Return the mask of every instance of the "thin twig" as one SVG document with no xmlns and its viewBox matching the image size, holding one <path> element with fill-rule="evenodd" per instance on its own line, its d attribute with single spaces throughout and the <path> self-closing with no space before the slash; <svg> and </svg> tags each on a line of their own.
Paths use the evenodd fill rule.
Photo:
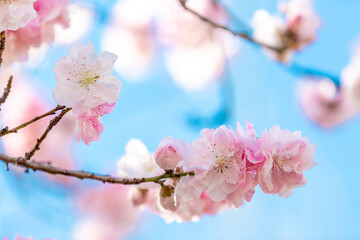
<svg viewBox="0 0 360 240">
<path fill-rule="evenodd" d="M 36 117 L 20 125 L 9 130 L 8 127 L 3 128 L 0 132 L 0 137 L 4 136 L 11 133 L 15 133 L 19 130 L 41 119 L 48 116 L 53 115 L 59 110 L 61 110 L 65 109 L 65 106 L 62 106 L 58 105 L 58 106 L 46 113 L 42 115 Z"/>
<path fill-rule="evenodd" d="M 48 164 L 40 163 L 33 161 L 28 161 L 24 158 L 20 157 L 18 158 L 10 157 L 4 154 L 0 154 L 0 160 L 7 164 L 11 164 L 22 167 L 26 169 L 31 169 L 35 171 L 40 171 L 45 172 L 49 174 L 56 175 L 62 175 L 76 178 L 81 179 L 88 179 L 100 181 L 104 183 L 108 183 L 129 185 L 133 185 L 147 182 L 151 182 L 160 183 L 160 180 L 170 178 L 178 178 L 183 177 L 189 175 L 195 175 L 195 172 L 173 173 L 165 173 L 159 176 L 152 177 L 148 178 L 121 178 L 113 177 L 109 175 L 104 175 L 83 171 L 68 170 L 66 169 L 58 168 Z"/>
<path fill-rule="evenodd" d="M 6 100 L 10 92 L 12 84 L 13 76 L 10 76 L 10 77 L 7 84 L 6 88 L 4 90 L 2 97 L 0 99 L 0 106 L 4 103 L 5 103 Z"/>
<path fill-rule="evenodd" d="M 185 10 L 207 23 L 216 28 L 218 28 L 228 32 L 235 36 L 243 38 L 257 45 L 276 51 L 280 53 L 288 49 L 289 48 L 285 46 L 283 47 L 277 47 L 262 43 L 252 38 L 248 33 L 244 32 L 239 32 L 232 30 L 226 26 L 215 22 L 212 20 L 200 14 L 194 10 L 187 7 L 186 2 L 186 0 L 179 0 L 179 2 L 184 9 Z"/>
<path fill-rule="evenodd" d="M 5 31 L 2 31 L 0 34 L 0 68 L 3 60 L 2 56 L 5 49 L 5 42 L 6 40 L 5 35 Z"/>
<path fill-rule="evenodd" d="M 289 48 L 286 46 L 280 47 L 276 47 L 265 44 L 255 40 L 248 33 L 244 32 L 237 32 L 231 29 L 224 25 L 219 24 L 208 18 L 200 14 L 194 10 L 187 7 L 186 4 L 186 0 L 178 0 L 182 7 L 187 11 L 200 19 L 205 22 L 216 28 L 218 28 L 228 32 L 234 35 L 234 36 L 243 38 L 255 44 L 281 53 L 287 50 Z M 289 66 L 281 63 L 288 71 L 294 74 L 298 74 L 311 76 L 318 77 L 325 77 L 331 79 L 338 88 L 340 86 L 340 82 L 339 77 L 335 76 L 332 74 L 326 73 L 315 69 L 307 68 L 301 66 L 295 63 Z M 241 25 L 246 26 L 245 24 L 241 23 Z"/>
<path fill-rule="evenodd" d="M 40 150 L 40 146 L 47 136 L 47 135 L 57 123 L 61 120 L 64 115 L 72 109 L 73 108 L 64 108 L 66 109 L 62 110 L 60 114 L 50 121 L 50 122 L 47 128 L 39 139 L 38 138 L 34 147 L 33 147 L 31 151 L 26 153 L 25 155 L 25 159 L 30 160 L 37 150 Z"/>
</svg>

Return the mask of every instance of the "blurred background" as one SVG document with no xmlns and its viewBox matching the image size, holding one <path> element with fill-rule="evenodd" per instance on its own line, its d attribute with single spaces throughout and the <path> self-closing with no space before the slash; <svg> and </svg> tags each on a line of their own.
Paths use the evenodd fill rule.
<svg viewBox="0 0 360 240">
<path fill-rule="evenodd" d="M 71 27 L 67 30 L 57 29 L 54 44 L 39 47 L 32 52 L 27 63 L 18 63 L 10 70 L 35 92 L 27 95 L 41 96 L 44 111 L 55 107 L 51 92 L 56 83 L 52 68 L 60 57 L 66 55 L 72 43 L 92 42 L 97 52 L 108 50 L 119 55 L 119 61 L 113 73 L 121 79 L 123 86 L 113 113 L 102 118 L 105 129 L 99 142 L 93 142 L 88 146 L 65 136 L 59 137 L 54 135 L 52 154 L 72 158 L 71 167 L 105 174 L 109 173 L 116 174 L 116 162 L 124 155 L 126 143 L 132 138 L 139 138 L 153 153 L 163 137 L 172 136 L 190 142 L 198 138 L 202 128 L 215 128 L 223 124 L 235 127 L 238 120 L 243 126 L 247 120 L 253 124 L 259 135 L 266 128 L 279 124 L 282 129 L 299 130 L 313 142 L 318 144 L 314 160 L 319 164 L 305 174 L 308 180 L 307 186 L 295 190 L 292 196 L 286 199 L 264 194 L 258 186 L 252 201 L 237 209 L 233 209 L 214 216 L 206 216 L 195 223 L 167 223 L 161 218 L 145 210 L 138 213 L 129 213 L 123 209 L 125 215 L 118 225 L 124 239 L 336 239 L 360 239 L 360 197 L 359 190 L 360 148 L 360 116 L 355 114 L 349 119 L 327 129 L 308 118 L 301 106 L 298 95 L 299 85 L 303 80 L 301 74 L 289 71 L 289 65 L 279 63 L 267 57 L 261 49 L 242 40 L 219 32 L 209 46 L 186 46 L 182 43 L 174 46 L 162 29 L 175 30 L 186 28 L 166 20 L 165 1 L 134 1 L 113 1 L 88 0 L 83 2 L 73 0 L 70 11 Z M 78 206 L 87 190 L 101 189 L 105 185 L 97 182 L 74 180 L 69 182 L 60 180 L 52 181 L 45 174 L 22 171 L 11 166 L 7 172 L 5 164 L 0 164 L 0 237 L 32 236 L 36 239 L 50 238 L 63 239 L 74 239 L 75 232 L 85 215 Z M 360 33 L 360 0 L 316 0 L 313 5 L 322 22 L 316 41 L 302 51 L 294 54 L 293 62 L 339 76 L 348 63 Z M 254 12 L 261 8 L 277 12 L 277 0 L 221 0 L 222 4 L 232 11 L 233 15 L 228 21 L 230 26 L 238 30 L 246 30 L 239 19 L 249 25 Z M 16 140 L 6 142 L 6 136 L 1 150 L 6 152 L 22 143 Z M 12 98 L 12 109 L 21 109 L 25 94 Z M 30 113 L 34 113 L 41 104 L 30 106 Z M 115 189 L 107 192 L 107 198 L 117 194 Z M 221 51 L 213 42 L 222 42 Z M 16 94 L 16 85 L 11 94 Z M 20 112 L 14 115 L 24 115 Z"/>
</svg>

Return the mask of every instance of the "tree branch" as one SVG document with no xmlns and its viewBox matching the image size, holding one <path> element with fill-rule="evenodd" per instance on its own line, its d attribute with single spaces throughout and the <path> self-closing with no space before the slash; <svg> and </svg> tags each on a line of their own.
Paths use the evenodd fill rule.
<svg viewBox="0 0 360 240">
<path fill-rule="evenodd" d="M 5 31 L 2 31 L 0 34 L 0 68 L 3 60 L 2 56 L 5 49 L 5 42 L 6 40 L 5 35 Z"/>
<path fill-rule="evenodd" d="M 3 128 L 0 132 L 0 137 L 4 136 L 11 133 L 15 133 L 19 130 L 41 119 L 50 115 L 54 115 L 58 110 L 62 110 L 65 109 L 65 106 L 62 106 L 58 105 L 58 106 L 46 113 L 42 115 L 36 117 L 27 122 L 24 123 L 16 127 L 9 130 L 8 127 Z"/>
<path fill-rule="evenodd" d="M 248 33 L 244 32 L 237 32 L 231 29 L 224 25 L 219 24 L 208 18 L 200 14 L 194 10 L 187 7 L 186 4 L 186 0 L 178 0 L 182 7 L 187 11 L 200 19 L 205 22 L 216 28 L 218 28 L 228 32 L 232 34 L 236 37 L 240 37 L 245 39 L 249 41 L 254 44 L 264 47 L 277 52 L 281 53 L 287 50 L 289 46 L 277 47 L 271 46 L 257 41 L 251 37 Z M 313 76 L 318 78 L 321 77 L 325 77 L 331 79 L 338 88 L 340 86 L 340 82 L 339 77 L 335 76 L 332 74 L 327 73 L 314 69 L 306 68 L 294 63 L 288 67 L 281 63 L 288 71 L 292 73 L 297 75 L 301 74 L 302 75 Z M 242 22 L 241 20 L 241 25 L 248 27 Z M 229 15 L 234 16 L 230 11 Z"/>
<path fill-rule="evenodd" d="M 47 128 L 40 138 L 38 139 L 35 145 L 31 151 L 25 154 L 25 158 L 26 160 L 30 160 L 37 150 L 40 150 L 40 146 L 47 136 L 47 135 L 57 123 L 61 120 L 64 115 L 72 109 L 73 108 L 65 108 L 60 114 L 50 121 L 50 122 Z"/>
<path fill-rule="evenodd" d="M 151 182 L 160 183 L 161 179 L 174 178 L 178 178 L 189 175 L 195 175 L 195 172 L 173 173 L 165 173 L 161 175 L 153 177 L 147 178 L 121 178 L 113 177 L 109 175 L 102 175 L 84 171 L 79 171 L 63 169 L 52 166 L 48 164 L 40 163 L 33 161 L 28 161 L 24 158 L 20 157 L 18 158 L 10 157 L 4 154 L 0 154 L 0 160 L 7 164 L 12 164 L 16 166 L 22 167 L 26 169 L 32 169 L 34 172 L 39 171 L 45 172 L 49 174 L 56 175 L 62 175 L 77 178 L 82 180 L 85 179 L 89 179 L 103 182 L 104 183 L 108 183 L 128 185 L 134 185 L 147 182 Z"/>
<path fill-rule="evenodd" d="M 2 97 L 0 99 L 0 106 L 4 103 L 5 103 L 6 100 L 10 92 L 13 78 L 13 76 L 10 76 L 10 77 L 7 84 L 6 88 L 4 90 Z"/>
<path fill-rule="evenodd" d="M 245 39 L 254 44 L 276 51 L 280 53 L 288 49 L 287 45 L 283 47 L 278 47 L 267 45 L 269 44 L 262 43 L 252 38 L 248 33 L 244 32 L 239 32 L 232 30 L 226 26 L 215 22 L 212 20 L 200 14 L 194 10 L 187 7 L 186 4 L 186 0 L 179 0 L 179 2 L 184 9 L 188 12 L 192 14 L 201 20 L 207 23 L 216 28 L 218 28 L 228 32 L 237 37 L 240 37 Z"/>
</svg>

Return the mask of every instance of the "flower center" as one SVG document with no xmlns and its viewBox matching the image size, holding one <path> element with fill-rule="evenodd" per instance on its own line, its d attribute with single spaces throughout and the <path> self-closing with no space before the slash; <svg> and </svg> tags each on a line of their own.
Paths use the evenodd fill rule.
<svg viewBox="0 0 360 240">
<path fill-rule="evenodd" d="M 95 75 L 88 72 L 90 71 L 85 71 L 80 81 L 79 82 L 82 86 L 88 89 L 89 89 L 89 86 L 95 84 L 98 79 L 99 79 L 99 75 L 95 76 L 93 76 Z"/>
<path fill-rule="evenodd" d="M 219 174 L 219 172 L 223 173 L 225 169 L 228 169 L 228 159 L 227 159 L 223 157 L 217 156 L 215 162 L 215 169 Z"/>
</svg>

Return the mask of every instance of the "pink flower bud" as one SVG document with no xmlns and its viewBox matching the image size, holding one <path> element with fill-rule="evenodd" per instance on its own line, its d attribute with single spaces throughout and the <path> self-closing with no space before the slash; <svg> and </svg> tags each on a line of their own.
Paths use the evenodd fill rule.
<svg viewBox="0 0 360 240">
<path fill-rule="evenodd" d="M 170 194 L 172 195 L 170 196 L 163 197 L 162 195 L 164 194 L 160 193 L 160 205 L 165 209 L 169 211 L 175 212 L 177 210 L 178 206 L 175 201 L 175 197 L 174 194 Z"/>
<path fill-rule="evenodd" d="M 135 206 L 139 206 L 145 204 L 147 199 L 148 194 L 148 190 L 140 189 L 136 187 L 131 187 L 128 193 L 128 197 L 131 203 Z"/>
<path fill-rule="evenodd" d="M 181 160 L 183 160 L 187 153 L 187 147 L 186 143 L 182 140 L 176 140 L 172 137 L 166 137 L 161 141 L 157 150 L 155 153 L 155 158 L 156 162 L 162 169 L 166 170 L 170 170 L 174 169 Z"/>
</svg>

